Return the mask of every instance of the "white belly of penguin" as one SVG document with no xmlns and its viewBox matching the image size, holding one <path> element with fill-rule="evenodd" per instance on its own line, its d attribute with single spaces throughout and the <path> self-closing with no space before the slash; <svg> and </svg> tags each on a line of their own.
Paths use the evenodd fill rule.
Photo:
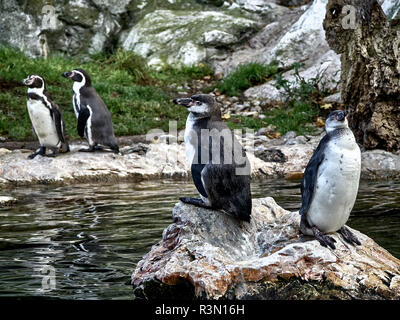
<svg viewBox="0 0 400 320">
<path fill-rule="evenodd" d="M 190 168 L 193 162 L 196 153 L 196 149 L 198 145 L 197 137 L 196 133 L 193 129 L 193 122 L 190 118 L 190 116 L 189 116 L 186 122 L 186 124 L 184 136 L 185 145 L 186 157 L 189 167 Z"/>
<path fill-rule="evenodd" d="M 57 147 L 60 141 L 57 132 L 54 122 L 50 114 L 49 110 L 42 102 L 37 100 L 29 99 L 27 105 L 28 111 L 32 124 L 37 135 L 41 146 L 48 147 Z"/>
<path fill-rule="evenodd" d="M 354 136 L 349 140 L 348 137 L 343 137 L 339 140 L 329 143 L 325 152 L 325 159 L 321 164 L 318 171 L 317 180 L 311 205 L 307 214 L 308 221 L 311 226 L 315 226 L 321 231 L 325 233 L 335 232 L 345 225 L 349 217 L 357 196 L 361 169 L 361 156 L 359 146 L 354 142 L 349 145 L 349 141 L 354 140 Z"/>
</svg>

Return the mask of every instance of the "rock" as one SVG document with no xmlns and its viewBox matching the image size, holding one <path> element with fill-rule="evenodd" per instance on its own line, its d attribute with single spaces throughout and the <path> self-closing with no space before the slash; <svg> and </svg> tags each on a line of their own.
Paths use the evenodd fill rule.
<svg viewBox="0 0 400 320">
<path fill-rule="evenodd" d="M 148 299 L 178 298 L 193 299 L 221 299 L 225 300 L 252 299 L 400 299 L 399 287 L 400 261 L 365 235 L 352 229 L 363 245 L 355 247 L 344 242 L 337 234 L 333 235 L 337 242 L 337 249 L 333 251 L 321 246 L 318 241 L 310 237 L 300 236 L 299 231 L 300 215 L 296 212 L 289 212 L 278 206 L 272 198 L 254 199 L 251 223 L 239 222 L 234 218 L 222 212 L 203 209 L 180 203 L 173 208 L 173 223 L 163 232 L 162 240 L 151 249 L 138 264 L 132 276 L 134 294 L 138 297 Z"/>
<path fill-rule="evenodd" d="M 383 150 L 370 150 L 372 151 L 362 152 L 362 172 L 361 177 L 367 179 L 392 179 L 400 177 L 399 170 L 400 172 L 400 156 Z"/>
<path fill-rule="evenodd" d="M 287 161 L 287 159 L 285 155 L 278 149 L 263 149 L 265 150 L 260 150 L 255 152 L 255 155 L 259 158 L 266 162 L 276 162 L 283 163 Z"/>
<path fill-rule="evenodd" d="M 127 154 L 136 153 L 139 155 L 145 155 L 149 149 L 150 147 L 146 144 L 142 143 L 138 143 L 131 146 L 123 147 L 125 148 L 120 149 L 121 154 L 125 155 Z"/>
<path fill-rule="evenodd" d="M 16 202 L 17 200 L 17 199 L 12 197 L 6 196 L 0 196 L 0 207 L 5 206 L 11 205 L 12 204 Z"/>
<path fill-rule="evenodd" d="M 4 154 L 0 158 L 0 182 L 17 185 L 42 184 L 64 184 L 100 181 L 120 181 L 144 179 L 153 179 L 163 177 L 187 177 L 189 169 L 182 154 L 185 154 L 184 145 L 157 143 L 146 145 L 140 144 L 121 149 L 123 155 L 116 155 L 110 152 L 101 152 L 89 153 L 75 152 L 82 146 L 76 145 L 70 145 L 72 152 L 59 155 L 53 158 L 38 156 L 32 160 L 27 159 L 27 154 L 17 150 Z"/>
<path fill-rule="evenodd" d="M 15 47 L 20 49 L 31 57 L 42 56 L 46 57 L 53 52 L 60 52 L 70 55 L 98 53 L 108 48 L 112 43 L 114 38 L 118 36 L 121 29 L 122 17 L 130 0 L 117 1 L 113 0 L 99 0 L 95 1 L 83 0 L 66 1 L 55 0 L 50 3 L 44 0 L 32 1 L 28 4 L 24 1 L 9 0 L 0 4 L 0 18 L 2 22 L 0 29 L 1 34 L 0 45 Z"/>
<path fill-rule="evenodd" d="M 383 0 L 385 1 L 380 1 L 382 2 L 381 6 L 388 19 L 393 19 L 398 18 L 398 15 L 400 11 L 400 1 L 398 0 Z"/>
<path fill-rule="evenodd" d="M 257 30 L 257 23 L 251 19 L 236 17 L 225 13 L 214 11 L 183 11 L 157 10 L 148 14 L 131 29 L 125 39 L 122 43 L 122 47 L 126 50 L 131 50 L 149 60 L 149 64 L 161 64 L 166 63 L 174 65 L 180 64 L 191 65 L 195 65 L 206 60 L 209 56 L 208 48 L 216 45 L 229 46 L 240 42 L 247 38 Z M 167 57 L 166 61 L 161 57 Z M 218 41 L 223 41 L 219 45 Z"/>
<path fill-rule="evenodd" d="M 340 92 L 334 94 L 324 98 L 323 101 L 325 103 L 329 104 L 336 103 L 340 104 L 343 103 Z"/>
<path fill-rule="evenodd" d="M 8 153 L 11 152 L 11 151 L 5 148 L 0 148 L 0 157 L 3 155 Z"/>
<path fill-rule="evenodd" d="M 228 55 L 221 55 L 221 58 L 216 57 L 210 62 L 217 75 L 226 76 L 236 69 L 239 65 L 251 62 L 265 63 L 274 60 L 269 56 L 272 49 L 278 44 L 280 39 L 284 36 L 291 27 L 299 18 L 304 11 L 299 9 L 290 10 L 285 7 L 283 12 L 281 9 L 278 10 L 279 14 L 275 14 L 276 18 L 258 31 L 247 43 L 237 48 L 233 52 Z"/>
<path fill-rule="evenodd" d="M 282 102 L 286 99 L 285 98 L 283 90 L 279 90 L 269 82 L 269 83 L 264 84 L 257 86 L 252 87 L 248 89 L 244 92 L 245 97 L 248 98 L 254 98 L 263 99 L 268 103 L 278 102 Z"/>
<path fill-rule="evenodd" d="M 282 68 L 287 68 L 297 62 L 304 62 L 304 67 L 300 69 L 300 76 L 307 81 L 314 78 L 319 78 L 320 89 L 337 89 L 340 78 L 340 71 L 341 67 L 339 55 L 330 49 L 325 39 L 325 33 L 322 24 L 325 15 L 327 0 L 315 0 L 309 8 L 304 12 L 300 9 L 295 9 L 268 25 L 254 37 L 249 40 L 249 45 L 238 50 L 223 60 L 214 62 L 213 66 L 217 73 L 230 74 L 238 65 L 254 61 L 267 64 L 277 60 Z M 264 99 L 270 103 L 276 101 L 280 102 L 284 100 L 284 91 L 275 88 L 272 81 L 265 84 L 246 90 L 244 95 L 248 98 Z M 293 71 L 283 72 L 283 78 L 291 82 L 295 80 Z"/>
<path fill-rule="evenodd" d="M 265 136 L 269 133 L 275 131 L 276 128 L 277 127 L 269 125 L 271 126 L 261 128 L 257 131 L 256 136 Z"/>
<path fill-rule="evenodd" d="M 234 0 L 232 4 L 228 6 L 228 10 L 236 10 L 240 9 L 241 11 L 250 14 L 254 18 L 268 23 L 269 22 L 277 20 L 277 18 L 283 16 L 289 12 L 289 10 L 283 6 L 279 5 L 273 1 L 257 0 Z M 228 2 L 224 3 L 227 7 Z"/>
<path fill-rule="evenodd" d="M 174 136 L 174 142 L 169 144 L 161 142 L 148 144 L 142 142 L 132 143 L 128 146 L 121 148 L 121 155 L 116 155 L 110 152 L 83 153 L 77 151 L 83 145 L 71 144 L 71 153 L 61 154 L 54 158 L 38 156 L 32 160 L 27 160 L 28 155 L 33 151 L 24 149 L 20 150 L 14 150 L 0 149 L 0 184 L 28 185 L 33 184 L 66 184 L 103 181 L 134 181 L 146 179 L 157 179 L 161 177 L 172 178 L 186 178 L 191 173 L 184 157 L 185 151 L 184 143 L 177 144 Z M 277 139 L 271 139 L 263 135 L 259 136 L 249 132 L 242 136 L 237 136 L 243 145 L 247 145 L 246 151 L 251 164 L 253 178 L 282 178 L 292 172 L 303 172 L 307 164 L 324 133 L 317 136 L 298 137 L 294 138 L 294 144 L 288 144 L 283 138 Z M 362 152 L 362 179 L 375 179 L 400 178 L 400 154 L 395 154 L 379 150 Z M 178 141 L 183 141 L 183 131 L 179 131 Z M 267 133 L 271 129 L 267 127 Z"/>
<path fill-rule="evenodd" d="M 297 135 L 296 132 L 292 131 L 290 131 L 286 133 L 282 138 L 286 140 L 292 139 L 296 138 Z"/>
</svg>

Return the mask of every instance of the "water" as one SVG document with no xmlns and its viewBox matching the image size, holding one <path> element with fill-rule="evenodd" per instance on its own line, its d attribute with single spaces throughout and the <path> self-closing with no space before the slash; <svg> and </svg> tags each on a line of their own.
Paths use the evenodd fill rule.
<svg viewBox="0 0 400 320">
<path fill-rule="evenodd" d="M 163 229 L 171 223 L 171 210 L 180 195 L 197 195 L 192 183 L 171 181 L 111 184 L 107 185 L 90 184 L 59 187 L 45 186 L 20 187 L 9 192 L 2 190 L 1 195 L 11 195 L 20 201 L 12 207 L 0 208 L 0 297 L 58 298 L 69 299 L 133 299 L 130 283 L 130 277 L 138 261 L 150 250 L 151 246 L 160 240 Z M 358 199 L 350 220 L 349 225 L 365 233 L 396 256 L 400 258 L 400 211 L 398 207 L 400 200 L 400 182 L 388 182 L 380 183 L 362 182 Z M 288 210 L 298 210 L 300 203 L 299 182 L 276 180 L 254 183 L 252 187 L 254 197 L 274 196 L 276 202 Z M 45 281 L 45 287 L 42 287 L 43 276 L 51 276 L 55 274 L 55 282 Z"/>
</svg>

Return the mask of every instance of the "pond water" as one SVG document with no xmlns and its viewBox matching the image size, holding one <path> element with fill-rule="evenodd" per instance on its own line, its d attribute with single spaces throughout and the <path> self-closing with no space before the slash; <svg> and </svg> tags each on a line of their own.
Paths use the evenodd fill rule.
<svg viewBox="0 0 400 320">
<path fill-rule="evenodd" d="M 107 185 L 91 184 L 58 187 L 50 186 L 32 186 L 0 191 L 0 195 L 9 195 L 18 199 L 18 203 L 10 207 L 0 208 L 0 297 L 43 298 L 84 299 L 133 299 L 130 277 L 137 263 L 161 237 L 163 229 L 171 223 L 171 211 L 179 196 L 186 195 L 197 195 L 194 186 L 189 182 L 165 181 L 150 182 L 111 184 Z M 400 182 L 387 182 L 373 183 L 365 181 L 361 183 L 358 199 L 348 224 L 368 235 L 400 259 Z M 253 197 L 274 196 L 277 203 L 289 210 L 298 210 L 301 202 L 299 181 L 270 180 L 252 183 Z M 49 287 L 42 287 L 43 276 L 53 276 L 54 281 L 44 281 Z"/>
</svg>

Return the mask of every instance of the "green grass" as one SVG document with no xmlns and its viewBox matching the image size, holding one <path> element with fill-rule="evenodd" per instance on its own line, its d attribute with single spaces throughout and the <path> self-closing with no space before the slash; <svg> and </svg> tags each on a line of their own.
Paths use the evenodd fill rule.
<svg viewBox="0 0 400 320">
<path fill-rule="evenodd" d="M 265 119 L 268 124 L 272 124 L 277 127 L 277 131 L 283 134 L 289 131 L 294 131 L 298 134 L 306 134 L 314 132 L 314 127 L 309 125 L 313 120 L 314 117 L 318 115 L 320 110 L 319 106 L 323 98 L 333 93 L 321 86 L 320 79 L 321 81 L 320 74 L 313 78 L 306 80 L 299 74 L 299 69 L 305 65 L 301 63 L 296 63 L 293 65 L 295 80 L 291 82 L 283 78 L 281 74 L 275 75 L 275 87 L 278 89 L 283 89 L 286 97 L 284 104 L 281 108 L 271 110 L 266 113 L 267 118 Z"/>
<path fill-rule="evenodd" d="M 278 67 L 276 63 L 272 63 L 268 65 L 264 65 L 259 63 L 249 63 L 241 65 L 233 72 L 221 81 L 217 86 L 219 91 L 230 96 L 237 96 L 247 89 L 253 86 L 261 84 L 265 82 L 273 75 L 277 73 Z"/>
<path fill-rule="evenodd" d="M 290 131 L 294 131 L 299 135 L 303 135 L 313 133 L 315 127 L 311 125 L 315 116 L 319 114 L 320 109 L 319 107 L 323 98 L 333 93 L 321 86 L 319 74 L 314 78 L 307 80 L 300 76 L 299 70 L 304 64 L 297 63 L 292 66 L 295 76 L 295 80 L 291 82 L 283 78 L 280 73 L 274 75 L 275 81 L 275 86 L 278 89 L 283 89 L 285 96 L 285 101 L 280 105 L 263 113 L 266 116 L 265 119 L 253 118 L 249 118 L 241 116 L 236 116 L 229 120 L 228 126 L 232 129 L 236 129 L 244 127 L 250 128 L 255 130 L 272 125 L 276 126 L 276 131 L 283 135 Z M 246 74 L 240 66 L 232 75 L 239 74 Z M 246 72 L 250 70 L 249 67 Z"/>
<path fill-rule="evenodd" d="M 167 132 L 170 119 L 178 121 L 178 129 L 183 128 L 188 113 L 178 106 L 171 103 L 176 94 L 167 87 L 174 83 L 182 84 L 193 78 L 201 78 L 212 73 L 208 66 L 174 68 L 168 67 L 159 71 L 148 68 L 144 60 L 131 52 L 118 51 L 111 55 L 104 55 L 100 54 L 92 57 L 89 61 L 83 62 L 77 58 L 69 58 L 56 55 L 45 59 L 31 59 L 15 49 L 0 48 L 0 135 L 7 136 L 11 139 L 22 140 L 32 138 L 31 124 L 26 108 L 26 97 L 27 89 L 19 83 L 30 74 L 39 74 L 45 78 L 48 91 L 62 110 L 65 119 L 67 135 L 72 139 L 77 138 L 76 121 L 72 105 L 72 81 L 61 77 L 61 73 L 80 67 L 88 71 L 91 76 L 93 85 L 108 107 L 112 116 L 116 136 L 143 134 L 154 128 L 160 128 Z"/>
</svg>

